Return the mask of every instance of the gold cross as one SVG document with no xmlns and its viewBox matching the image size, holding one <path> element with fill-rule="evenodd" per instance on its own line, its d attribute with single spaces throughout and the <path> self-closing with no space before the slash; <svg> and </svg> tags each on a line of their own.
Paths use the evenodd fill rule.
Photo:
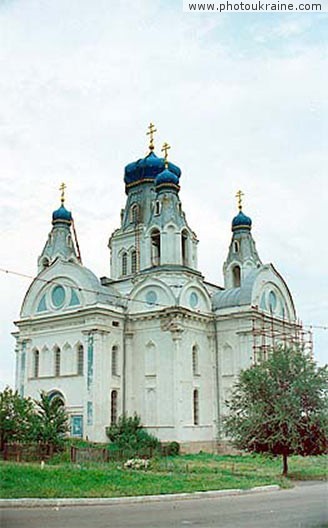
<svg viewBox="0 0 328 528">
<path fill-rule="evenodd" d="M 240 190 L 236 193 L 236 197 L 238 200 L 238 207 L 241 212 L 242 209 L 242 196 L 244 196 L 244 193 Z"/>
<path fill-rule="evenodd" d="M 61 192 L 61 204 L 63 205 L 65 201 L 65 191 L 66 187 L 67 187 L 65 183 L 64 182 L 60 185 L 59 189 Z"/>
<path fill-rule="evenodd" d="M 154 124 L 153 123 L 149 123 L 151 124 L 148 127 L 149 131 L 145 134 L 150 136 L 150 142 L 149 147 L 150 151 L 152 151 L 154 150 L 154 146 L 153 142 L 154 138 L 154 133 L 157 132 L 157 129 L 156 129 Z"/>
<path fill-rule="evenodd" d="M 167 142 L 165 142 L 162 147 L 161 152 L 164 152 L 165 166 L 166 170 L 168 167 L 168 150 L 171 148 Z"/>
</svg>

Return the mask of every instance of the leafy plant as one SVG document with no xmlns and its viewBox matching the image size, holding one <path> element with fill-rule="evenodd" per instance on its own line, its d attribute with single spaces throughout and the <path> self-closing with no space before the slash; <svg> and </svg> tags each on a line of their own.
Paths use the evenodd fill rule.
<svg viewBox="0 0 328 528">
<path fill-rule="evenodd" d="M 40 400 L 35 400 L 36 408 L 36 436 L 38 441 L 51 444 L 55 447 L 60 447 L 64 445 L 64 437 L 68 430 L 68 416 L 60 399 L 49 397 L 43 390 L 40 394 Z"/>
<path fill-rule="evenodd" d="M 174 441 L 171 442 L 167 444 L 163 445 L 162 446 L 162 454 L 166 456 L 175 456 L 179 455 L 180 451 L 180 445 L 178 442 Z"/>
<path fill-rule="evenodd" d="M 10 441 L 15 442 L 27 442 L 34 440 L 35 430 L 35 422 L 34 405 L 32 399 L 20 396 L 18 392 L 6 387 L 0 394 L 0 450 L 2 450 L 4 443 Z"/>
<path fill-rule="evenodd" d="M 110 441 L 115 444 L 116 447 L 120 449 L 137 452 L 141 450 L 149 448 L 154 449 L 158 448 L 160 444 L 158 439 L 154 436 L 148 433 L 143 427 L 141 423 L 141 418 L 136 414 L 131 417 L 124 415 L 120 416 L 117 423 L 111 425 L 110 427 L 106 428 L 106 433 Z"/>
<path fill-rule="evenodd" d="M 239 379 L 233 391 L 231 399 L 227 403 L 230 413 L 225 420 L 225 429 L 235 446 L 251 452 L 266 453 L 283 456 L 283 475 L 288 475 L 288 456 L 293 454 L 306 455 L 317 455 L 327 451 L 328 435 L 327 397 L 328 377 L 327 366 L 318 368 L 312 358 L 297 349 L 277 347 L 272 353 L 268 359 L 241 372 Z"/>
</svg>

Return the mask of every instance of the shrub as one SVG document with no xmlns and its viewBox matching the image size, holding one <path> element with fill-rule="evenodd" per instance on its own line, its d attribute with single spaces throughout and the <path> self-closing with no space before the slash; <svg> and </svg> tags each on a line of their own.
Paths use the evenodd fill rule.
<svg viewBox="0 0 328 528">
<path fill-rule="evenodd" d="M 165 456 L 175 456 L 179 455 L 180 451 L 180 445 L 178 442 L 174 441 L 173 441 L 168 444 L 162 446 L 162 454 Z"/>
<path fill-rule="evenodd" d="M 106 434 L 109 439 L 115 446 L 115 448 L 131 452 L 138 452 L 147 449 L 157 449 L 160 444 L 158 439 L 154 436 L 148 433 L 143 427 L 139 416 L 135 414 L 132 418 L 125 415 L 119 417 L 118 422 L 106 428 Z"/>
</svg>

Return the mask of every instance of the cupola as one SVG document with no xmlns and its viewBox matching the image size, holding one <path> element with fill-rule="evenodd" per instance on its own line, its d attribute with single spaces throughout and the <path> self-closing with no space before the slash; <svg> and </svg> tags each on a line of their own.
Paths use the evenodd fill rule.
<svg viewBox="0 0 328 528">
<path fill-rule="evenodd" d="M 155 181 L 156 191 L 158 192 L 163 189 L 168 190 L 173 190 L 178 192 L 180 190 L 179 183 L 179 178 L 181 174 L 180 168 L 178 174 L 171 169 L 172 165 L 168 161 L 168 151 L 171 147 L 165 142 L 161 150 L 164 152 L 164 169 L 156 176 Z"/>
<path fill-rule="evenodd" d="M 81 263 L 81 256 L 80 254 L 73 223 L 72 213 L 66 209 L 64 205 L 65 199 L 65 190 L 66 186 L 63 182 L 60 187 L 61 195 L 61 204 L 59 208 L 52 213 L 52 229 L 49 235 L 41 255 L 38 260 L 38 271 L 40 272 L 54 263 L 58 258 L 62 260 L 78 263 Z M 73 228 L 74 240 L 72 236 L 71 226 Z"/>
<path fill-rule="evenodd" d="M 128 164 L 125 168 L 124 175 L 124 180 L 127 192 L 133 186 L 145 183 L 154 183 L 156 177 L 165 170 L 165 159 L 157 156 L 154 151 L 154 146 L 153 137 L 156 130 L 152 123 L 148 126 L 149 130 L 146 134 L 150 136 L 149 153 L 143 158 Z M 168 168 L 176 178 L 180 179 L 181 171 L 175 164 L 168 162 Z"/>
<path fill-rule="evenodd" d="M 228 256 L 223 267 L 225 283 L 225 289 L 237 288 L 243 285 L 244 281 L 248 275 L 253 269 L 257 269 L 261 265 L 261 261 L 257 252 L 255 244 L 251 234 L 252 222 L 251 218 L 244 214 L 242 210 L 242 191 L 238 191 L 236 197 L 238 200 L 238 207 L 239 211 L 232 221 L 232 238 L 229 249 Z"/>
<path fill-rule="evenodd" d="M 236 195 L 238 199 L 238 207 L 239 211 L 237 215 L 233 218 L 232 223 L 232 231 L 234 232 L 240 230 L 244 230 L 244 229 L 249 231 L 251 230 L 252 222 L 251 218 L 245 215 L 242 210 L 242 199 L 243 193 L 239 190 Z"/>
<path fill-rule="evenodd" d="M 67 210 L 63 204 L 58 208 L 58 209 L 53 212 L 52 217 L 52 224 L 54 225 L 58 223 L 66 223 L 70 226 L 72 221 L 72 216 L 71 212 Z"/>
</svg>

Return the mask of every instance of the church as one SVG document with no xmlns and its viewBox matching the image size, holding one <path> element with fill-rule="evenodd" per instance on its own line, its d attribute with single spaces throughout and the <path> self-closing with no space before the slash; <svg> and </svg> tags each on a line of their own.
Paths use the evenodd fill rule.
<svg viewBox="0 0 328 528">
<path fill-rule="evenodd" d="M 107 439 L 105 429 L 123 414 L 140 414 L 143 425 L 163 442 L 178 441 L 185 452 L 216 451 L 223 439 L 222 420 L 226 411 L 225 402 L 240 370 L 246 368 L 265 357 L 271 347 L 278 343 L 300 342 L 303 329 L 297 319 L 292 296 L 285 281 L 272 264 L 262 264 L 252 234 L 252 220 L 243 212 L 241 191 L 237 192 L 239 209 L 232 221 L 232 237 L 223 266 L 224 286 L 208 283 L 197 266 L 198 236 L 188 224 L 179 195 L 181 175 L 180 168 L 168 160 L 169 145 L 165 143 L 160 158 L 154 152 L 154 125 L 150 124 L 148 133 L 150 141 L 148 154 L 143 158 L 128 164 L 124 172 L 126 203 L 121 212 L 120 226 L 109 237 L 110 263 L 110 276 L 99 278 L 82 264 L 72 214 L 65 206 L 65 185 L 61 189 L 61 206 L 52 213 L 52 227 L 38 261 L 38 273 L 30 285 L 23 301 L 16 333 L 16 387 L 21 395 L 38 398 L 40 390 L 46 391 L 50 396 L 61 400 L 69 416 L 71 436 L 104 443 Z"/>
</svg>

